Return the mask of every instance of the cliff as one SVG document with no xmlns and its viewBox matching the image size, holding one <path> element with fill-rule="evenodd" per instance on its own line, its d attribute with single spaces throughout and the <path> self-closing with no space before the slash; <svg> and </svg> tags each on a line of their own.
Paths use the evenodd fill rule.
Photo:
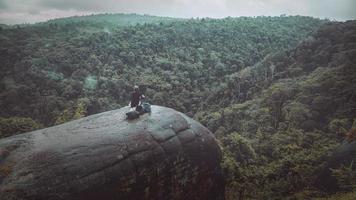
<svg viewBox="0 0 356 200">
<path fill-rule="evenodd" d="M 128 107 L 98 114 L 49 128 L 5 138 L 0 140 L 0 199 L 52 199 L 153 199 L 222 199 L 224 191 L 220 166 L 221 152 L 213 136 L 208 129 L 183 114 L 168 108 L 156 106 L 152 106 L 152 113 L 143 115 L 138 119 L 128 122 L 125 117 Z"/>
</svg>

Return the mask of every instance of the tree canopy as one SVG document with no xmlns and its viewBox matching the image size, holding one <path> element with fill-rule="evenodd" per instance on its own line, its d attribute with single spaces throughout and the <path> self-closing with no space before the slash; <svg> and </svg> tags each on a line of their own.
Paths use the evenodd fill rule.
<svg viewBox="0 0 356 200">
<path fill-rule="evenodd" d="M 328 156 L 354 129 L 356 121 L 356 66 L 356 47 L 355 43 L 356 25 L 354 21 L 340 23 L 299 16 L 263 17 L 247 17 L 216 19 L 177 19 L 135 15 L 111 15 L 107 14 L 54 20 L 33 25 L 7 27 L 0 30 L 0 53 L 1 57 L 0 98 L 1 135 L 5 136 L 61 123 L 92 114 L 121 107 L 127 105 L 133 85 L 138 85 L 151 103 L 171 107 L 193 117 L 211 130 L 220 142 L 224 155 L 222 164 L 226 177 L 226 199 L 236 199 L 241 197 L 249 199 L 308 199 L 326 195 L 314 183 Z M 350 192 L 356 184 L 352 181 L 355 174 L 350 165 L 343 165 L 333 171 L 339 185 L 337 191 Z M 345 182 L 344 176 L 352 178 Z"/>
</svg>

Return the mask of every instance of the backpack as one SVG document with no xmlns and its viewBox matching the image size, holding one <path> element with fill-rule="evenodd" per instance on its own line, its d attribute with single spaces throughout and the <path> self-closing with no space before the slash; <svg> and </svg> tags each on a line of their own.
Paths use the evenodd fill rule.
<svg viewBox="0 0 356 200">
<path fill-rule="evenodd" d="M 129 120 L 131 120 L 139 118 L 140 115 L 139 112 L 135 111 L 131 111 L 127 113 L 126 114 L 126 118 Z"/>
<path fill-rule="evenodd" d="M 143 108 L 142 105 L 137 105 L 139 106 L 136 106 L 135 110 L 138 112 L 143 112 Z"/>
<path fill-rule="evenodd" d="M 146 113 L 150 113 L 151 111 L 151 105 L 149 103 L 145 102 L 143 103 L 142 104 L 143 112 Z"/>
</svg>

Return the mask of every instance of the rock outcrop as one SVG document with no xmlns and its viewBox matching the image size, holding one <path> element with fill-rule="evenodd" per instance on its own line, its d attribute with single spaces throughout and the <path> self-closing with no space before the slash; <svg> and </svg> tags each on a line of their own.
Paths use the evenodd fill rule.
<svg viewBox="0 0 356 200">
<path fill-rule="evenodd" d="M 220 166 L 221 152 L 212 134 L 203 126 L 183 114 L 168 108 L 152 106 L 152 113 L 143 115 L 138 119 L 131 121 L 124 120 L 129 107 L 94 115 L 60 125 L 3 139 L 0 140 L 0 199 L 22 199 L 51 200 L 64 199 L 68 200 L 91 199 L 128 199 L 223 199 L 223 181 Z"/>
</svg>

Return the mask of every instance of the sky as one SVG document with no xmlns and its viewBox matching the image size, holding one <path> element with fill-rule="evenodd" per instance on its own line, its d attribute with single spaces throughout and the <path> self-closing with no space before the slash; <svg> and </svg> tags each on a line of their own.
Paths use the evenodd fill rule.
<svg viewBox="0 0 356 200">
<path fill-rule="evenodd" d="M 100 13 L 133 13 L 186 18 L 197 17 L 205 17 L 216 18 L 244 16 L 278 16 L 282 14 L 291 15 L 302 15 L 341 21 L 356 19 L 356 0 L 0 0 L 0 23 L 7 24 L 34 23 L 56 18 L 78 15 L 84 15 Z"/>
</svg>

